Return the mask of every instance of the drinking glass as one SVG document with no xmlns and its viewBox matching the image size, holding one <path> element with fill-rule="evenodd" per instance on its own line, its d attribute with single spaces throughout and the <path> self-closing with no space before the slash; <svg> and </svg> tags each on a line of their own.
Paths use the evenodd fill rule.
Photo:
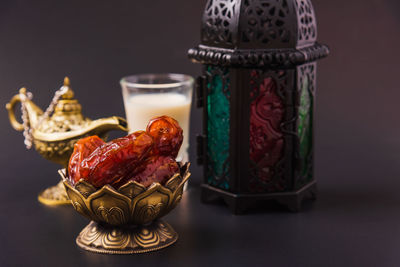
<svg viewBox="0 0 400 267">
<path fill-rule="evenodd" d="M 122 89 L 125 109 L 130 133 L 139 130 L 145 130 L 147 124 L 152 117 L 165 115 L 170 116 L 178 121 L 183 130 L 184 137 L 183 142 L 176 160 L 186 163 L 189 159 L 188 154 L 190 113 L 194 79 L 192 77 L 184 74 L 139 74 L 122 78 L 120 82 Z"/>
</svg>

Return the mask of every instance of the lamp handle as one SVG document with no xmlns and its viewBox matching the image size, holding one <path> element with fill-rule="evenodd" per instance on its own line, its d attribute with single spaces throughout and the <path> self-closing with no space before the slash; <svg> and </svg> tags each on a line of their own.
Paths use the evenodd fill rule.
<svg viewBox="0 0 400 267">
<path fill-rule="evenodd" d="M 17 104 L 22 102 L 21 99 L 20 94 L 16 94 L 18 95 L 13 96 L 9 103 L 6 104 L 6 109 L 8 110 L 8 114 L 10 122 L 13 128 L 18 131 L 23 131 L 24 129 L 24 127 L 22 123 L 18 122 L 15 115 L 15 107 Z"/>
</svg>

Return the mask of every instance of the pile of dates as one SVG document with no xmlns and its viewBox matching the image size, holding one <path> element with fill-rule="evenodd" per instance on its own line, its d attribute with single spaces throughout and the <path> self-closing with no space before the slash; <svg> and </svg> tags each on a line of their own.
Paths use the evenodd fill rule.
<svg viewBox="0 0 400 267">
<path fill-rule="evenodd" d="M 69 178 L 71 183 L 75 184 L 81 179 L 83 179 L 97 188 L 107 184 L 111 185 L 115 188 L 118 188 L 129 181 L 136 181 L 147 187 L 156 182 L 163 184 L 174 174 L 179 171 L 179 167 L 175 159 L 178 153 L 183 140 L 183 131 L 176 120 L 167 116 L 155 117 L 149 122 L 145 131 L 138 131 L 121 138 L 106 143 L 97 136 L 91 136 L 81 139 L 75 144 L 74 149 L 69 162 L 68 171 Z"/>
</svg>

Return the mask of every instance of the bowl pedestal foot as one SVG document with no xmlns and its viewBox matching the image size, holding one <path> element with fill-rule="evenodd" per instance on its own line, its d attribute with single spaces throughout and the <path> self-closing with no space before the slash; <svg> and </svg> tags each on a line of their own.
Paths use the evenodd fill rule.
<svg viewBox="0 0 400 267">
<path fill-rule="evenodd" d="M 64 205 L 72 203 L 66 193 L 65 188 L 62 181 L 60 181 L 57 185 L 50 187 L 39 193 L 38 198 L 39 202 L 43 203 L 42 204 L 55 206 L 56 205 Z"/>
<path fill-rule="evenodd" d="M 109 254 L 126 254 L 143 253 L 161 249 L 171 245 L 177 241 L 178 235 L 169 224 L 161 220 L 157 220 L 147 225 L 120 227 L 100 224 L 92 221 L 82 230 L 76 240 L 77 245 L 83 249 L 93 252 Z"/>
</svg>

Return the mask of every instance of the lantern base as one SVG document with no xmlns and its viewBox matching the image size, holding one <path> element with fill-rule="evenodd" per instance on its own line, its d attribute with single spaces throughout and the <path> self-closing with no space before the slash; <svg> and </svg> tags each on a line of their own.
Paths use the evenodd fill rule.
<svg viewBox="0 0 400 267">
<path fill-rule="evenodd" d="M 274 201 L 282 205 L 287 207 L 290 211 L 297 212 L 301 210 L 301 207 L 304 200 L 309 199 L 315 200 L 317 193 L 317 185 L 315 179 L 296 191 L 260 194 L 253 194 L 249 193 L 241 194 L 242 193 L 237 194 L 225 191 L 207 184 L 202 184 L 202 203 L 208 203 L 221 198 L 226 203 L 233 214 L 243 214 L 249 207 L 253 206 L 262 201 Z"/>
</svg>

